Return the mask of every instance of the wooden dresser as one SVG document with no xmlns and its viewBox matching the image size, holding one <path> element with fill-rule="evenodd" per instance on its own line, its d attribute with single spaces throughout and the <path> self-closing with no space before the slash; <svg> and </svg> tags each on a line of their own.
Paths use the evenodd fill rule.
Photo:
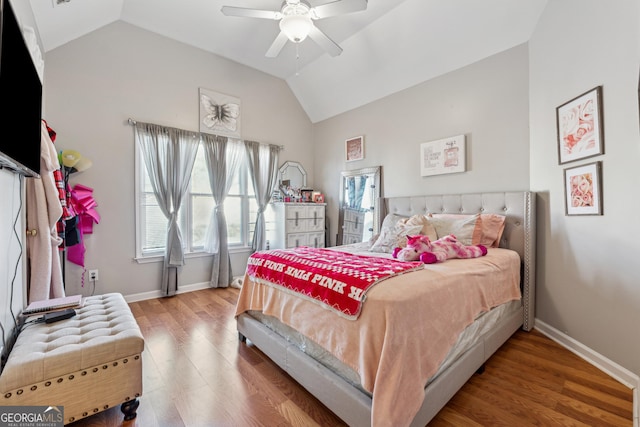
<svg viewBox="0 0 640 427">
<path fill-rule="evenodd" d="M 270 204 L 265 212 L 267 249 L 283 249 L 301 246 L 320 247 L 325 247 L 325 203 L 298 203 L 276 202 Z"/>
</svg>

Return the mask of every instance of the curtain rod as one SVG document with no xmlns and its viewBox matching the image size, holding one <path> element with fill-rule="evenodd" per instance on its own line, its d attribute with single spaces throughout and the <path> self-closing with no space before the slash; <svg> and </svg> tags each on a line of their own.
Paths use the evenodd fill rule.
<svg viewBox="0 0 640 427">
<path fill-rule="evenodd" d="M 131 118 L 128 118 L 128 124 L 132 126 L 135 126 L 137 123 L 137 121 Z M 276 145 L 281 149 L 279 150 L 284 150 L 284 145 Z M 274 145 L 276 144 L 271 144 L 258 142 L 259 144 L 266 145 Z M 201 132 L 197 132 L 195 133 L 199 133 Z M 240 139 L 239 137 L 238 139 Z"/>
</svg>

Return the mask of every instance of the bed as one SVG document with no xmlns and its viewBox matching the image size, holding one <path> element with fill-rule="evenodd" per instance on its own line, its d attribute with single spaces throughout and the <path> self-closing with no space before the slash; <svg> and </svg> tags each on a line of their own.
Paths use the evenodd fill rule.
<svg viewBox="0 0 640 427">
<path fill-rule="evenodd" d="M 526 331 L 533 329 L 535 294 L 535 194 L 531 192 L 491 192 L 390 198 L 381 199 L 382 219 L 392 214 L 407 218 L 420 214 L 454 214 L 459 215 L 496 214 L 504 217 L 504 227 L 496 246 L 489 248 L 486 256 L 468 260 L 450 260 L 386 279 L 370 289 L 357 320 L 345 318 L 320 305 L 245 276 L 236 311 L 237 325 L 240 339 L 250 341 L 350 426 L 367 426 L 402 425 L 425 426 L 458 390 L 519 327 Z M 441 325 L 458 322 L 457 314 L 437 314 L 438 307 L 413 295 L 399 305 L 394 294 L 409 290 L 420 293 L 422 288 L 412 284 L 423 274 L 435 275 L 451 293 L 458 286 L 483 286 L 492 291 L 491 283 L 477 282 L 479 276 L 485 275 L 497 283 L 500 277 L 516 282 L 517 296 L 512 292 L 499 304 L 483 300 L 494 291 L 482 294 L 484 308 L 453 336 L 426 335 L 430 324 Z M 358 252 L 359 248 L 335 247 L 337 251 Z M 401 316 L 402 312 L 410 313 L 410 320 Z M 470 317 L 467 312 L 458 317 Z"/>
</svg>

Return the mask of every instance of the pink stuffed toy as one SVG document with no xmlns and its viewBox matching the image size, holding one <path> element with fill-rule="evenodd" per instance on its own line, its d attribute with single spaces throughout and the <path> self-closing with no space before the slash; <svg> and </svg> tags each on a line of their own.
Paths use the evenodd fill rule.
<svg viewBox="0 0 640 427">
<path fill-rule="evenodd" d="M 450 234 L 439 239 L 433 242 L 425 235 L 407 236 L 407 245 L 404 249 L 396 247 L 393 252 L 393 257 L 403 261 L 414 261 L 419 260 L 426 264 L 430 264 L 444 261 L 450 258 L 474 258 L 486 255 L 488 249 L 483 245 L 464 245 L 458 241 L 454 235 Z"/>
</svg>

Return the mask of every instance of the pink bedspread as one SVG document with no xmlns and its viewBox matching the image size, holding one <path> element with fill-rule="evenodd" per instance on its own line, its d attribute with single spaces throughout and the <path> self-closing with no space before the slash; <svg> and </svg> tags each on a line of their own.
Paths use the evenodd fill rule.
<svg viewBox="0 0 640 427">
<path fill-rule="evenodd" d="M 257 310 L 274 317 L 297 330 L 326 349 L 359 374 L 363 388 L 372 394 L 372 427 L 409 425 L 422 404 L 426 382 L 435 373 L 459 335 L 479 314 L 501 304 L 520 298 L 520 260 L 517 252 L 491 247 L 486 256 L 473 259 L 453 259 L 389 279 L 371 289 L 358 319 L 354 321 L 341 317 L 321 306 L 273 287 L 252 282 L 246 275 L 237 303 L 236 316 L 248 310 Z"/>
</svg>

